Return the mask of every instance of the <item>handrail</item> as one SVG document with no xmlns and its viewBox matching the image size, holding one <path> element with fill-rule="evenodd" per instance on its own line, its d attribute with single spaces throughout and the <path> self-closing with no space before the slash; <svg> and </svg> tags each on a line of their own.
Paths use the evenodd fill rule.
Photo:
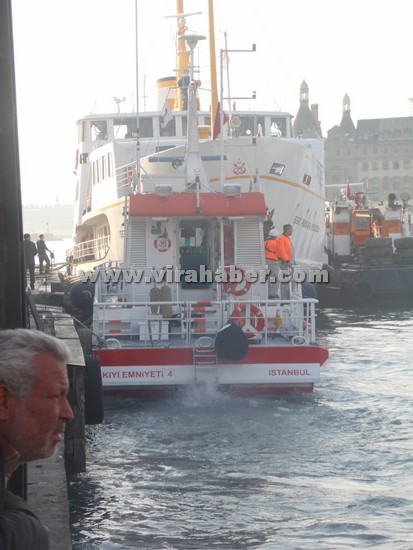
<svg viewBox="0 0 413 550">
<path fill-rule="evenodd" d="M 256 339 L 263 340 L 266 344 L 277 334 L 288 339 L 296 337 L 296 345 L 311 344 L 316 342 L 315 317 L 315 304 L 319 302 L 313 298 L 277 300 L 212 301 L 208 302 L 208 314 L 197 311 L 200 307 L 199 302 L 194 301 L 114 302 L 95 302 L 95 330 L 102 337 L 113 337 L 115 333 L 122 336 L 138 337 L 142 340 L 148 341 L 146 337 L 142 338 L 141 331 L 145 323 L 145 330 L 142 334 L 147 334 L 146 327 L 159 322 L 158 334 L 161 341 L 163 328 L 162 322 L 166 322 L 174 327 L 172 331 L 168 333 L 168 337 L 176 336 L 186 340 L 187 345 L 201 334 L 215 334 L 227 323 L 237 306 L 245 306 L 243 322 L 254 327 L 256 320 L 246 305 L 250 304 L 261 309 L 263 314 L 264 326 L 257 334 L 252 334 L 251 340 Z M 172 315 L 166 317 L 162 313 L 162 308 L 165 304 L 172 308 Z M 153 308 L 158 308 L 155 314 Z"/>
<path fill-rule="evenodd" d="M 75 245 L 67 254 L 72 257 L 74 263 L 79 263 L 96 260 L 98 261 L 102 260 L 107 256 L 110 246 L 111 239 L 109 234 L 108 236 L 101 237 L 84 241 Z"/>
</svg>

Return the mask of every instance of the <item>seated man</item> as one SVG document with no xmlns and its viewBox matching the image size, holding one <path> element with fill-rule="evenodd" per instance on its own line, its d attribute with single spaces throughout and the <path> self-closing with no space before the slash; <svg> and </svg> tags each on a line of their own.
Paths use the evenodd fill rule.
<svg viewBox="0 0 413 550">
<path fill-rule="evenodd" d="M 25 329 L 0 330 L 0 549 L 45 550 L 49 549 L 49 529 L 43 525 L 24 499 L 7 490 L 7 482 L 18 466 L 29 461 L 50 457 L 63 436 L 65 422 L 71 422 L 73 415 L 67 397 L 69 386 L 66 370 L 66 363 L 69 358 L 68 348 L 64 343 L 41 332 Z"/>
</svg>

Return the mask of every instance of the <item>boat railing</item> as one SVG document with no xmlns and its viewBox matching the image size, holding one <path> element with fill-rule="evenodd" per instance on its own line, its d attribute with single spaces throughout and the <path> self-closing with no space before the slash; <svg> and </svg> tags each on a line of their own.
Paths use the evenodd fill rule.
<svg viewBox="0 0 413 550">
<path fill-rule="evenodd" d="M 72 257 L 73 264 L 76 264 L 91 261 L 97 261 L 104 260 L 108 253 L 110 246 L 110 236 L 105 236 L 87 240 L 80 243 L 76 244 L 68 254 Z"/>
<path fill-rule="evenodd" d="M 145 302 L 94 302 L 94 332 L 101 338 L 110 342 L 117 341 L 121 346 L 121 341 L 130 346 L 162 345 L 167 346 L 178 339 L 188 346 L 192 346 L 199 337 L 216 335 L 220 329 L 231 320 L 241 326 L 246 334 L 251 345 L 263 343 L 270 344 L 275 338 L 283 338 L 294 346 L 309 345 L 316 342 L 315 320 L 316 316 L 315 307 L 317 300 L 310 298 L 303 299 L 279 300 L 218 301 L 204 302 L 161 301 Z"/>
<path fill-rule="evenodd" d="M 117 167 L 115 171 L 116 177 L 116 181 L 118 192 L 118 196 L 124 196 L 130 188 L 137 189 L 138 185 L 138 178 L 137 161 L 135 160 L 130 163 Z"/>
</svg>

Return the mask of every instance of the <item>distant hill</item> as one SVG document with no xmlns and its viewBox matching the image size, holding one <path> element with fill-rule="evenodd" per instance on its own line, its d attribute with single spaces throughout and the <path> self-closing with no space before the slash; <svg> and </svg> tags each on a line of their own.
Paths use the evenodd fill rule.
<svg viewBox="0 0 413 550">
<path fill-rule="evenodd" d="M 73 205 L 67 204 L 65 205 L 46 206 L 30 205 L 26 205 L 22 207 L 23 221 L 23 233 L 30 233 L 33 237 L 37 238 L 40 233 L 45 234 L 46 240 L 54 237 L 72 237 L 72 231 Z"/>
</svg>

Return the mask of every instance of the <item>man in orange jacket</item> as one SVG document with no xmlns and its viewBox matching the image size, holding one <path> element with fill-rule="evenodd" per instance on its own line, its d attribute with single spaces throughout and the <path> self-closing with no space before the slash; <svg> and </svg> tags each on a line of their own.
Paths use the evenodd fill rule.
<svg viewBox="0 0 413 550">
<path fill-rule="evenodd" d="M 286 270 L 292 266 L 293 256 L 293 249 L 292 244 L 290 238 L 293 232 L 293 228 L 291 224 L 285 224 L 283 227 L 283 232 L 277 239 L 277 248 L 278 262 L 280 266 L 280 269 Z M 290 287 L 289 283 L 281 283 L 280 287 L 281 291 L 280 297 L 283 299 L 290 299 Z"/>
<path fill-rule="evenodd" d="M 271 229 L 269 233 L 268 238 L 264 243 L 265 255 L 266 262 L 268 266 L 270 276 L 274 281 L 269 280 L 269 298 L 279 298 L 279 284 L 278 275 L 280 268 L 278 261 L 278 248 L 277 243 L 278 231 L 275 229 Z"/>
</svg>

